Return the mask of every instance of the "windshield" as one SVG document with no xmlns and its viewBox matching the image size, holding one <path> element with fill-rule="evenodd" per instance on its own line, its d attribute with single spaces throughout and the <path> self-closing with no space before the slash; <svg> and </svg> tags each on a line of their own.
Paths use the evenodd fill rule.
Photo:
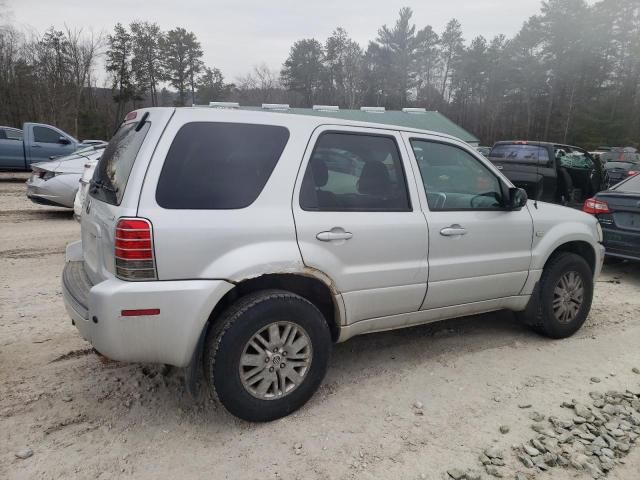
<svg viewBox="0 0 640 480">
<path fill-rule="evenodd" d="M 150 127 L 150 122 L 147 122 L 136 132 L 137 123 L 125 124 L 119 129 L 106 148 L 98 164 L 92 185 L 91 196 L 110 204 L 119 205 L 122 199 L 130 173 L 139 150 Z"/>
<path fill-rule="evenodd" d="M 549 162 L 549 156 L 546 148 L 540 146 L 523 144 L 500 144 L 493 147 L 489 156 L 495 159 L 502 159 L 508 161 L 521 161 L 525 163 Z"/>
</svg>

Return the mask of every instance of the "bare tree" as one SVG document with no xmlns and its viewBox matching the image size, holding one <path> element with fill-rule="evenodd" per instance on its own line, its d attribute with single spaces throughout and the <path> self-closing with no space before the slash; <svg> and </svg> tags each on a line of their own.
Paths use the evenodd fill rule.
<svg viewBox="0 0 640 480">
<path fill-rule="evenodd" d="M 68 66 L 71 76 L 71 85 L 74 95 L 73 99 L 74 135 L 78 137 L 79 127 L 78 123 L 82 97 L 85 90 L 91 87 L 91 79 L 92 71 L 104 45 L 102 34 L 94 35 L 93 31 L 86 35 L 83 35 L 82 29 L 74 30 L 65 26 L 66 41 L 68 46 Z"/>
</svg>

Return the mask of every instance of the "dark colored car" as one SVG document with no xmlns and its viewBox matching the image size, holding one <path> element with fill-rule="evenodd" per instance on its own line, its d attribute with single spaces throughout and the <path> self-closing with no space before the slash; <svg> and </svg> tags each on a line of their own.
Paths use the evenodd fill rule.
<svg viewBox="0 0 640 480">
<path fill-rule="evenodd" d="M 596 216 L 603 230 L 606 255 L 625 259 L 640 260 L 640 175 L 630 177 L 607 190 L 599 193 L 585 202 L 583 211 Z"/>
<path fill-rule="evenodd" d="M 609 187 L 616 184 L 630 176 L 637 175 L 640 171 L 640 155 L 633 149 L 624 149 L 626 150 L 615 152 L 609 152 L 602 154 L 601 158 L 605 161 L 604 166 L 609 179 Z"/>
<path fill-rule="evenodd" d="M 585 200 L 608 186 L 605 172 L 600 161 L 581 148 L 568 145 L 543 142 L 515 141 L 502 141 L 494 144 L 488 159 L 508 177 L 515 186 L 526 190 L 529 198 L 554 203 L 581 208 Z"/>
</svg>

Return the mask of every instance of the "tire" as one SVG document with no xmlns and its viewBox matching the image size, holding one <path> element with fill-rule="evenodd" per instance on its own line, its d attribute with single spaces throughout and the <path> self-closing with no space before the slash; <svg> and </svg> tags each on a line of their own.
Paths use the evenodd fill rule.
<svg viewBox="0 0 640 480">
<path fill-rule="evenodd" d="M 207 334 L 203 359 L 205 377 L 212 393 L 230 413 L 244 420 L 254 422 L 267 422 L 283 417 L 295 411 L 307 402 L 319 387 L 325 375 L 332 347 L 332 342 L 329 327 L 323 315 L 314 305 L 302 297 L 286 291 L 269 290 L 253 293 L 241 298 L 224 312 Z M 297 357 L 288 363 L 287 355 Z M 273 330 L 277 324 L 277 335 L 272 335 Z"/>
<path fill-rule="evenodd" d="M 545 267 L 540 281 L 532 297 L 526 310 L 518 315 L 523 320 L 537 332 L 550 338 L 559 339 L 569 337 L 581 328 L 589 313 L 593 296 L 593 273 L 584 258 L 573 253 L 563 252 L 551 258 Z M 562 288 L 560 281 L 565 277 L 565 282 L 570 279 L 572 274 L 579 277 L 582 287 L 582 300 L 571 318 L 563 318 L 562 310 L 554 310 L 554 298 L 559 303 L 563 303 L 556 295 L 556 288 Z M 577 305 L 576 301 L 570 299 L 569 304 Z M 567 290 L 571 291 L 571 281 L 569 281 Z"/>
</svg>

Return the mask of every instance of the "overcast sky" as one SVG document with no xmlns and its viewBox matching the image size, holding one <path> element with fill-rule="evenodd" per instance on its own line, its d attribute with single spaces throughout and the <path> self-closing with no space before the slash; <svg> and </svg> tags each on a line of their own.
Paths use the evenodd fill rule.
<svg viewBox="0 0 640 480">
<path fill-rule="evenodd" d="M 393 24 L 401 7 L 410 6 L 414 11 L 414 21 L 419 29 L 428 24 L 440 33 L 450 18 L 456 17 L 462 24 L 466 41 L 477 35 L 483 35 L 488 38 L 500 33 L 510 36 L 517 32 L 524 21 L 540 10 L 541 0 L 426 0 L 409 2 L 405 0 L 252 0 L 220 1 L 216 0 L 5 0 L 12 13 L 12 24 L 21 27 L 31 27 L 42 32 L 52 25 L 59 28 L 66 25 L 109 34 L 116 22 L 127 24 L 134 20 L 145 20 L 156 22 L 165 30 L 180 26 L 194 32 L 200 41 L 204 50 L 206 64 L 220 68 L 228 82 L 248 72 L 253 65 L 265 62 L 270 68 L 279 70 L 293 41 L 303 38 L 315 37 L 323 42 L 337 26 L 341 26 L 365 48 L 368 41 L 375 38 L 379 27 L 384 23 Z"/>
</svg>

